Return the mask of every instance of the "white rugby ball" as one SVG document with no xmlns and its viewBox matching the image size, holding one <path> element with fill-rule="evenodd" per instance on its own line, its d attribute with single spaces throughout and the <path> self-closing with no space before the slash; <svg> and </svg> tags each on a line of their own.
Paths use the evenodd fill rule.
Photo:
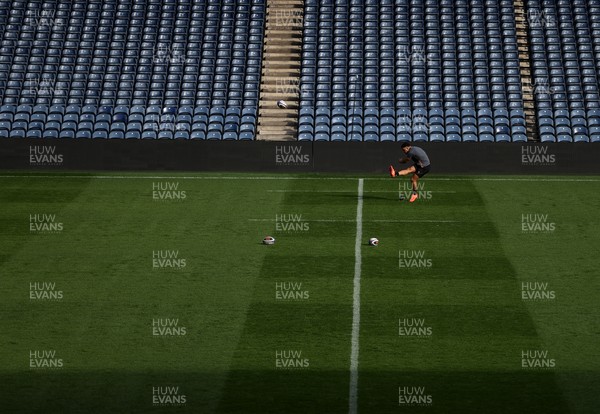
<svg viewBox="0 0 600 414">
<path fill-rule="evenodd" d="M 275 242 L 275 238 L 271 236 L 266 236 L 263 240 L 263 244 L 269 245 L 273 245 Z"/>
<path fill-rule="evenodd" d="M 378 246 L 379 242 L 380 241 L 376 238 L 370 238 L 369 241 L 369 245 L 374 246 Z"/>
</svg>

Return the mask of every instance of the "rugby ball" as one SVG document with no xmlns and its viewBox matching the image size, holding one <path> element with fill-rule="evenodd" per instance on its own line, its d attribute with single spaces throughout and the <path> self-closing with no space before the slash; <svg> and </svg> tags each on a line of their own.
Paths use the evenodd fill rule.
<svg viewBox="0 0 600 414">
<path fill-rule="evenodd" d="M 268 245 L 273 245 L 275 242 L 275 238 L 271 236 L 266 236 L 263 240 L 263 244 Z"/>
<path fill-rule="evenodd" d="M 279 100 L 277 103 L 277 106 L 281 109 L 286 109 L 288 108 L 288 104 L 283 100 Z"/>
<path fill-rule="evenodd" d="M 370 238 L 369 241 L 369 245 L 372 246 L 378 246 L 379 242 L 380 241 L 376 238 Z"/>
</svg>

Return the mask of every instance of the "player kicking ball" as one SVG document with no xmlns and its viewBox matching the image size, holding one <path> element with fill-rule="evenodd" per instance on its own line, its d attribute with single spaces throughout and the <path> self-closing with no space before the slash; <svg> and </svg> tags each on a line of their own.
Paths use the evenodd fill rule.
<svg viewBox="0 0 600 414">
<path fill-rule="evenodd" d="M 392 165 L 389 166 L 389 171 L 392 178 L 412 174 L 411 180 L 413 192 L 409 200 L 412 203 L 418 199 L 418 188 L 417 184 L 419 179 L 426 175 L 430 170 L 430 161 L 425 151 L 419 147 L 413 146 L 408 142 L 405 142 L 400 146 L 406 157 L 400 159 L 399 163 L 405 163 L 409 161 L 413 161 L 414 165 L 408 168 L 402 170 L 396 171 Z"/>
</svg>

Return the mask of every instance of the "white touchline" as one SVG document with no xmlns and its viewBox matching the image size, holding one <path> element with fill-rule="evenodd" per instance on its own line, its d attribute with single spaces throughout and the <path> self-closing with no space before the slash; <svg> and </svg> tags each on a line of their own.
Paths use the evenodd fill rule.
<svg viewBox="0 0 600 414">
<path fill-rule="evenodd" d="M 356 180 L 356 177 L 299 177 L 277 176 L 181 176 L 159 175 L 146 176 L 102 175 L 71 175 L 67 174 L 45 175 L 30 175 L 26 174 L 20 175 L 0 175 L 0 179 L 11 178 L 39 178 L 62 179 L 168 179 L 197 180 Z M 480 177 L 466 177 L 456 178 L 428 177 L 427 181 L 482 181 L 549 182 L 600 182 L 600 179 L 588 178 L 574 179 L 566 178 L 534 178 L 492 177 L 488 178 Z M 363 180 L 374 181 L 390 181 L 390 178 L 366 178 Z"/>
<path fill-rule="evenodd" d="M 365 222 L 369 222 L 396 223 L 461 223 L 460 221 L 450 220 L 412 220 L 408 219 L 404 220 L 399 220 L 376 219 L 372 220 L 362 220 Z M 310 222 L 336 223 L 340 222 L 349 223 L 353 223 L 357 221 L 354 219 L 346 219 L 348 220 L 340 219 L 305 219 L 305 221 Z M 276 222 L 278 219 L 260 218 L 249 218 L 248 221 L 255 222 Z"/>
<path fill-rule="evenodd" d="M 600 179 L 596 179 L 590 178 L 591 179 L 563 178 L 538 178 L 534 177 L 528 178 L 500 177 L 492 177 L 488 178 L 482 177 L 475 177 L 471 178 L 467 177 L 461 178 L 454 178 L 432 177 L 427 180 L 440 181 L 495 181 L 536 182 L 600 182 Z"/>
<path fill-rule="evenodd" d="M 272 193 L 353 193 L 355 190 L 266 190 L 267 192 Z M 370 193 L 396 193 L 396 190 L 375 190 L 371 191 L 364 191 L 365 194 Z M 457 193 L 453 190 L 429 190 L 429 192 L 434 193 Z M 409 191 L 409 189 L 405 189 L 405 191 Z"/>
<path fill-rule="evenodd" d="M 363 195 L 364 179 L 358 179 L 358 197 L 356 215 L 355 263 L 353 287 L 353 313 L 351 343 L 350 368 L 349 410 L 350 414 L 357 414 L 358 382 L 358 368 L 359 346 L 360 314 L 360 290 L 361 268 L 362 223 Z"/>
<path fill-rule="evenodd" d="M 320 180 L 356 180 L 356 177 L 302 177 L 280 176 L 196 176 L 150 175 L 145 176 L 143 175 L 76 175 L 65 174 L 45 175 L 30 175 L 26 174 L 20 175 L 13 175 L 0 175 L 0 179 L 5 178 L 42 178 L 65 179 L 105 179 L 109 180 L 114 179 L 171 179 L 194 180 Z"/>
</svg>

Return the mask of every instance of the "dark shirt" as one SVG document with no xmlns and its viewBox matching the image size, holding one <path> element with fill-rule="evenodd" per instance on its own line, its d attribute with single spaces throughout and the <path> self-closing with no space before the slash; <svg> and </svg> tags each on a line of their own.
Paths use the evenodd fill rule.
<svg viewBox="0 0 600 414">
<path fill-rule="evenodd" d="M 425 151 L 420 148 L 412 145 L 410 151 L 405 155 L 410 159 L 417 165 L 421 167 L 426 167 L 430 165 L 430 161 Z"/>
</svg>

